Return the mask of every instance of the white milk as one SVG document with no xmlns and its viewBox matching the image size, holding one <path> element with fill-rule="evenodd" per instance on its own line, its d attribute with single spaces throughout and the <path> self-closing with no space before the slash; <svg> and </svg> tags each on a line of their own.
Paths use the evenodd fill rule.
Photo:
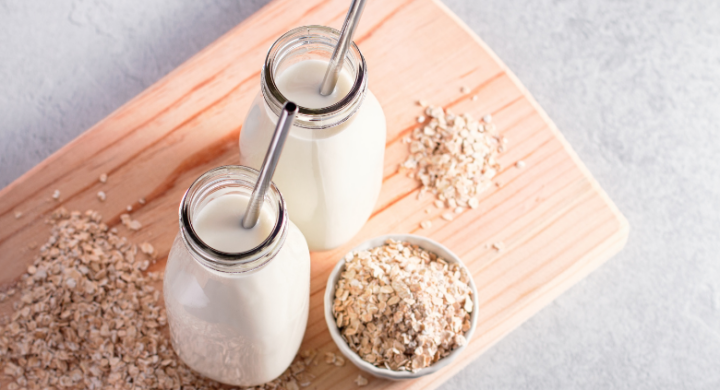
<svg viewBox="0 0 720 390">
<path fill-rule="evenodd" d="M 213 269 L 190 252 L 182 237 L 183 231 L 177 236 L 170 252 L 165 273 L 164 293 L 173 346 L 180 358 L 194 370 L 205 376 L 231 385 L 252 386 L 274 380 L 290 365 L 300 346 L 307 323 L 309 304 L 310 259 L 306 242 L 297 227 L 288 221 L 287 235 L 279 251 L 263 268 L 242 272 L 226 272 Z M 271 209 L 266 201 L 255 229 L 246 230 L 241 227 L 241 222 L 250 194 L 224 189 L 216 192 L 192 219 L 193 227 L 200 238 L 215 249 L 227 252 L 248 251 L 264 241 L 272 230 L 277 220 L 277 212 Z"/>
<path fill-rule="evenodd" d="M 329 63 L 321 60 L 306 60 L 292 65 L 279 75 L 275 81 L 277 86 L 286 98 L 301 106 L 314 109 L 327 107 L 339 101 L 348 94 L 352 86 L 353 81 L 347 71 L 343 70 L 339 75 L 336 87 L 330 95 L 326 96 L 320 95 L 319 90 Z"/>
<path fill-rule="evenodd" d="M 349 240 L 360 230 L 371 214 L 379 194 L 383 175 L 383 163 L 386 135 L 385 116 L 379 103 L 368 88 L 358 111 L 343 123 L 326 129 L 310 129 L 294 126 L 288 136 L 273 180 L 282 192 L 285 198 L 291 220 L 300 228 L 307 240 L 310 250 L 327 250 L 341 245 Z M 319 109 L 340 101 L 352 87 L 354 81 L 344 68 L 341 73 L 334 93 L 327 97 L 321 96 L 318 92 L 328 64 L 324 60 L 305 60 L 291 65 L 276 77 L 276 85 L 285 97 L 303 107 Z M 269 109 L 261 93 L 256 99 L 246 119 L 240 135 L 240 164 L 259 169 L 274 129 L 277 118 Z"/>
<path fill-rule="evenodd" d="M 208 245 L 217 250 L 229 253 L 244 252 L 256 247 L 268 237 L 275 223 L 275 219 L 267 207 L 261 208 L 257 224 L 251 229 L 244 229 L 238 221 L 242 221 L 249 202 L 249 197 L 239 194 L 226 194 L 212 200 L 199 211 L 198 215 L 194 217 L 193 226 L 198 236 Z"/>
</svg>

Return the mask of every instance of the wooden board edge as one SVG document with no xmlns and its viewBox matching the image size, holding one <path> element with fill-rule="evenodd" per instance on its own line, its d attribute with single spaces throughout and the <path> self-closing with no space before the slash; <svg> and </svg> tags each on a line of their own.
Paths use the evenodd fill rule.
<svg viewBox="0 0 720 390">
<path fill-rule="evenodd" d="M 504 330 L 494 336 L 491 341 L 471 355 L 467 355 L 462 357 L 444 371 L 442 371 L 423 388 L 436 388 L 467 367 L 478 358 L 499 343 L 508 335 L 516 330 L 527 321 L 546 308 L 556 299 L 597 269 L 623 249 L 626 243 L 627 235 L 614 234 L 603 243 L 608 246 L 603 249 L 602 245 L 589 252 L 584 258 L 591 257 L 596 249 L 603 252 L 595 255 L 586 264 L 575 272 L 567 271 L 560 275 L 557 284 L 540 293 L 533 301 L 526 304 L 506 318 Z"/>
<path fill-rule="evenodd" d="M 557 127 L 544 110 L 517 77 L 505 64 L 489 46 L 462 20 L 440 0 L 430 0 L 452 19 L 456 23 L 479 45 L 487 52 L 489 56 L 499 64 L 500 68 L 504 71 L 514 84 L 546 123 L 551 131 L 557 138 L 574 163 L 578 166 L 583 175 L 587 177 L 591 185 L 609 208 L 614 215 L 619 225 L 618 233 L 622 238 L 622 244 L 616 253 L 620 251 L 625 245 L 629 236 L 630 226 L 629 222 L 602 188 L 589 170 Z"/>
</svg>

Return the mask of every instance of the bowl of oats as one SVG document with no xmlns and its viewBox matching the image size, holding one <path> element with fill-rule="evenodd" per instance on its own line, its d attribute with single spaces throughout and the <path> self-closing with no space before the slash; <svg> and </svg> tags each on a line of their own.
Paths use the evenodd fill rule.
<svg viewBox="0 0 720 390">
<path fill-rule="evenodd" d="M 360 369 L 374 376 L 393 380 L 410 379 L 433 373 L 453 362 L 468 344 L 476 327 L 478 306 L 476 287 L 469 272 L 460 259 L 447 248 L 431 239 L 414 235 L 397 234 L 376 237 L 357 246 L 338 262 L 328 279 L 324 299 L 325 317 L 331 336 L 341 352 Z"/>
</svg>

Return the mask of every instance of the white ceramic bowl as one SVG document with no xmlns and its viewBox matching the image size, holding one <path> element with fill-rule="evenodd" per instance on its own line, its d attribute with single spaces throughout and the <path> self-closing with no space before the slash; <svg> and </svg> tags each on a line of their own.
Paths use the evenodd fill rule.
<svg viewBox="0 0 720 390">
<path fill-rule="evenodd" d="M 344 256 L 333 269 L 328 279 L 324 299 L 325 318 L 332 338 L 345 357 L 363 371 L 377 377 L 394 380 L 411 379 L 434 373 L 454 361 L 469 343 L 477 324 L 477 317 L 478 307 L 476 287 L 471 277 L 469 285 L 472 291 L 473 303 L 473 310 L 471 314 L 471 328 L 464 334 L 467 341 L 465 345 L 454 350 L 447 356 L 431 365 L 416 372 L 400 371 L 394 371 L 377 367 L 361 359 L 359 355 L 352 351 L 345 341 L 336 325 L 332 310 L 335 286 L 345 266 Z M 458 263 L 470 275 L 467 269 L 460 259 L 446 247 L 431 239 L 415 235 L 403 234 L 395 234 L 380 236 L 366 241 L 354 248 L 351 252 L 355 252 L 369 249 L 383 245 L 389 238 L 398 241 L 409 242 L 435 254 L 449 262 Z"/>
</svg>

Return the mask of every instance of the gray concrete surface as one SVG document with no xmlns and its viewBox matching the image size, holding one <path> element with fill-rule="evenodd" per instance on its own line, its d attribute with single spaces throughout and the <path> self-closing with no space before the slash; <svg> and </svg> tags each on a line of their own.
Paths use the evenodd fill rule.
<svg viewBox="0 0 720 390">
<path fill-rule="evenodd" d="M 518 329 L 444 385 L 443 389 L 720 389 L 720 110 L 720 1 L 485 0 L 449 0 L 445 2 L 498 53 L 540 102 L 632 225 L 630 240 L 622 252 Z M 0 0 L 0 188 L 7 184 L 137 94 L 259 8 L 266 0 L 243 1 L 101 0 Z"/>
</svg>

